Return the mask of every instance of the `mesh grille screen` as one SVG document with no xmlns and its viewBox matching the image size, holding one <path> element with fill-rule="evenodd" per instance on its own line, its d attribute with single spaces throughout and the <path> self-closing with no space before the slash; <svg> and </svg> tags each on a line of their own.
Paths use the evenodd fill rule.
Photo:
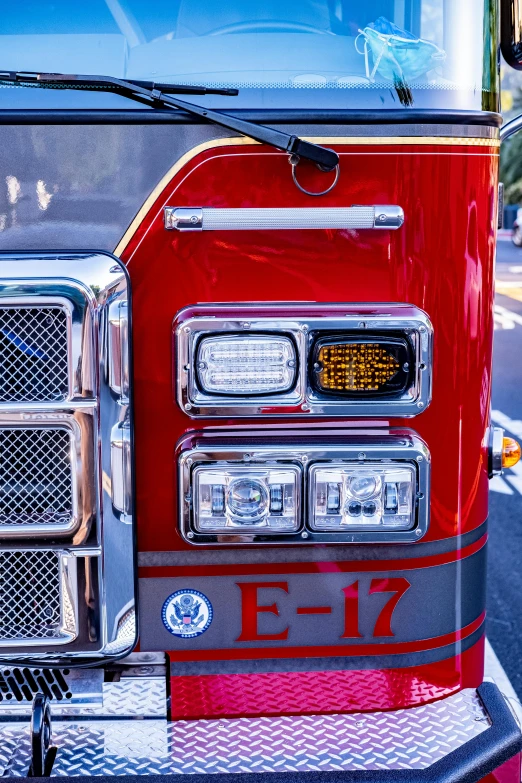
<svg viewBox="0 0 522 783">
<path fill-rule="evenodd" d="M 25 551 L 5 551 L 0 553 L 0 640 L 22 640 L 56 638 L 60 636 L 60 575 L 59 556 L 56 552 L 48 551 L 29 552 Z"/>
<path fill-rule="evenodd" d="M 4 428 L 0 430 L 0 526 L 39 525 L 67 525 L 72 517 L 72 471 L 70 457 L 70 437 L 68 429 Z"/>
<path fill-rule="evenodd" d="M 34 308 L 26 307 L 0 308 L 0 402 L 46 401 L 63 400 L 68 395 L 68 377 L 67 324 L 66 313 L 62 307 L 50 307 Z"/>
</svg>

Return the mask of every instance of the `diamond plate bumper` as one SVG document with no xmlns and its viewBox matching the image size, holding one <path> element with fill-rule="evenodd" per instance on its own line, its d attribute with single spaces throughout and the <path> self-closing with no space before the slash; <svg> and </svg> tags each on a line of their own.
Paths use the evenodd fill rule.
<svg viewBox="0 0 522 783">
<path fill-rule="evenodd" d="M 231 778 L 231 783 L 238 783 L 238 773 L 284 773 L 288 783 L 312 772 L 331 782 L 333 774 L 348 783 L 359 781 L 405 783 L 412 780 L 429 783 L 474 783 L 522 750 L 522 735 L 509 707 L 494 683 L 485 683 L 477 690 L 466 690 L 438 702 L 409 710 L 375 713 L 168 722 L 149 711 L 149 717 L 117 719 L 102 713 L 54 722 L 53 743 L 58 749 L 51 777 L 72 778 L 99 776 L 146 776 L 214 774 Z M 0 763 L 4 777 L 25 777 L 31 761 L 29 727 L 13 722 L 0 724 Z"/>
</svg>

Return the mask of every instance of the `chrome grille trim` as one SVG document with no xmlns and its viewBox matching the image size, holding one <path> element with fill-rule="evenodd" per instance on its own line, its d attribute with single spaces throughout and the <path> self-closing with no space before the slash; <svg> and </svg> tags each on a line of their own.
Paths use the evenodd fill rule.
<svg viewBox="0 0 522 783">
<path fill-rule="evenodd" d="M 77 519 L 77 493 L 74 466 L 74 434 L 71 428 L 59 425 L 46 427 L 38 426 L 0 426 L 0 536 L 25 534 L 66 532 L 75 527 Z"/>
<path fill-rule="evenodd" d="M 33 304 L 7 305 L 0 306 L 0 403 L 64 401 L 70 396 L 69 367 L 69 354 L 70 310 L 66 303 L 57 302 L 37 306 Z"/>
<path fill-rule="evenodd" d="M 0 646 L 11 646 L 15 643 L 23 646 L 34 645 L 67 643 L 76 637 L 76 561 L 62 552 L 50 550 L 7 550 L 0 552 Z"/>
<path fill-rule="evenodd" d="M 87 252 L 62 254 L 0 253 L 0 355 L 4 337 L 13 351 L 21 353 L 20 368 L 12 357 L 0 396 L 0 664 L 38 668 L 100 662 L 131 652 L 136 636 L 134 620 L 135 592 L 132 484 L 132 420 L 129 397 L 130 295 L 125 267 L 110 254 Z M 120 428 L 126 432 L 125 459 L 115 483 L 112 474 L 112 433 Z M 124 509 L 114 503 L 110 485 L 117 487 L 120 474 L 125 478 Z M 120 323 L 109 344 L 109 324 L 114 311 L 120 314 Z M 44 373 L 34 370 L 33 360 L 50 360 Z M 119 384 L 111 368 L 111 357 L 119 372 Z"/>
</svg>

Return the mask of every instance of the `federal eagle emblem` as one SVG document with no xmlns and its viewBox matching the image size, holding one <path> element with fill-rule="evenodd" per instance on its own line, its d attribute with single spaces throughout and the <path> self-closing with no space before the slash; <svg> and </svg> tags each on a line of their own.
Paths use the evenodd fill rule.
<svg viewBox="0 0 522 783">
<path fill-rule="evenodd" d="M 207 597 L 198 591 L 192 590 L 180 590 L 170 595 L 164 604 L 162 611 L 163 623 L 169 632 L 179 637 L 190 638 L 200 635 L 208 628 L 212 620 L 213 613 L 212 606 Z"/>
</svg>

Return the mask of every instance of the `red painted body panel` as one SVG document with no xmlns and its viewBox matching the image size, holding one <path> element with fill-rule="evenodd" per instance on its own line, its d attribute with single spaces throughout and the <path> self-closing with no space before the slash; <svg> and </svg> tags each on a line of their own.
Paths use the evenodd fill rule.
<svg viewBox="0 0 522 783">
<path fill-rule="evenodd" d="M 413 419 L 389 421 L 389 425 L 414 429 L 425 440 L 432 454 L 432 495 L 430 528 L 422 541 L 437 541 L 474 530 L 486 520 L 488 487 L 485 438 L 490 406 L 493 278 L 498 152 L 496 147 L 463 142 L 456 144 L 334 145 L 341 154 L 341 175 L 336 189 L 319 200 L 301 194 L 292 183 L 286 155 L 260 146 L 230 146 L 203 151 L 186 164 L 164 189 L 130 241 L 122 257 L 128 263 L 133 288 L 134 359 L 138 533 L 139 552 L 165 552 L 190 549 L 177 532 L 175 445 L 186 432 L 216 426 L 216 421 L 192 421 L 174 402 L 172 326 L 176 313 L 190 304 L 224 302 L 408 302 L 426 311 L 434 326 L 433 400 L 428 409 Z M 405 211 L 405 224 L 399 231 L 293 231 L 176 233 L 164 230 L 162 206 L 287 207 L 398 203 Z M 349 698 L 326 709 L 370 709 L 409 706 L 482 682 L 481 644 L 451 660 L 422 666 L 422 673 L 388 669 L 372 677 L 372 699 L 356 683 L 370 679 L 371 672 L 336 672 Z M 231 712 L 228 685 L 219 675 L 211 681 L 199 678 L 196 714 L 256 714 L 256 709 L 288 712 L 286 704 L 253 696 L 251 702 L 238 697 L 241 712 Z M 324 187 L 323 175 L 303 167 L 301 178 L 310 189 Z M 274 691 L 289 692 L 300 687 L 287 674 L 285 687 L 278 680 Z M 219 426 L 250 428 L 260 422 L 219 421 Z M 307 419 L 306 426 L 333 426 L 334 420 Z M 296 423 L 295 419 L 272 423 L 282 430 Z M 311 711 L 317 694 L 310 696 L 307 711 Z M 354 427 L 354 422 L 343 420 L 338 425 Z M 419 676 L 426 686 L 413 685 Z M 332 671 L 324 675 L 334 683 Z M 147 568 L 147 577 L 158 569 Z"/>
<path fill-rule="evenodd" d="M 171 719 L 195 719 L 209 716 L 226 717 L 293 714 L 297 715 L 389 710 L 418 706 L 448 696 L 462 688 L 473 687 L 482 680 L 483 651 L 484 643 L 482 639 L 459 657 L 447 660 L 435 665 L 430 664 L 413 668 L 353 671 L 326 671 L 220 675 L 176 676 L 172 678 L 171 699 Z"/>
</svg>

